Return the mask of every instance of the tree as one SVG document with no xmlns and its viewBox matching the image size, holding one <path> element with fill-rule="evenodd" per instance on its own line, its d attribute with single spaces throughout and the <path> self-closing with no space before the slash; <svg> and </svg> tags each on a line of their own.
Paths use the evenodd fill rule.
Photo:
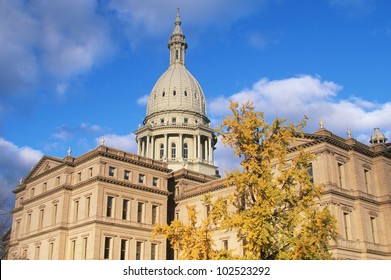
<svg viewBox="0 0 391 280">
<path fill-rule="evenodd" d="M 256 112 L 253 105 L 248 102 L 239 107 L 238 103 L 231 102 L 230 107 L 232 114 L 224 120 L 218 131 L 222 138 L 222 142 L 234 149 L 236 156 L 243 158 L 241 164 L 242 170 L 235 170 L 227 174 L 226 187 L 235 187 L 235 194 L 230 198 L 235 210 L 230 210 L 225 199 L 219 198 L 211 202 L 214 210 L 212 219 L 219 220 L 221 229 L 236 230 L 238 239 L 243 241 L 247 259 L 330 259 L 331 255 L 328 250 L 328 242 L 337 237 L 336 221 L 327 208 L 318 206 L 321 195 L 321 187 L 313 185 L 309 171 L 311 162 L 314 158 L 309 152 L 296 148 L 296 156 L 288 163 L 287 156 L 293 149 L 292 142 L 295 138 L 303 136 L 303 128 L 306 124 L 307 117 L 296 125 L 284 119 L 275 118 L 271 126 L 265 121 L 263 112 Z"/>
<path fill-rule="evenodd" d="M 177 220 L 172 221 L 170 225 L 156 225 L 153 233 L 154 236 L 162 234 L 166 236 L 170 242 L 171 247 L 178 252 L 177 259 L 190 260 L 234 259 L 235 257 L 228 250 L 217 250 L 213 248 L 214 242 L 212 238 L 213 228 L 213 222 L 210 215 L 199 223 L 201 224 L 197 226 L 197 213 L 193 206 L 187 206 L 188 222 L 187 224 Z M 209 200 L 209 196 L 205 197 Z"/>
<path fill-rule="evenodd" d="M 1 240 L 0 247 L 0 258 L 2 259 L 6 259 L 7 257 L 9 246 L 10 223 L 11 219 L 11 213 L 8 211 L 6 206 L 7 202 L 3 192 L 0 192 L 0 236 Z"/>
</svg>

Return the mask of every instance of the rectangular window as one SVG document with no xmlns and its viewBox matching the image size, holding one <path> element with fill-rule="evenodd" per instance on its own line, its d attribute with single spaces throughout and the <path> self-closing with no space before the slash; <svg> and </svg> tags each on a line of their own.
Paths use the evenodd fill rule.
<svg viewBox="0 0 391 280">
<path fill-rule="evenodd" d="M 47 191 L 47 182 L 46 182 L 44 183 L 43 184 L 43 192 Z"/>
<path fill-rule="evenodd" d="M 81 182 L 82 178 L 81 173 L 82 172 L 77 173 L 77 182 Z"/>
<path fill-rule="evenodd" d="M 36 246 L 35 251 L 35 259 L 38 260 L 39 260 L 40 254 L 40 246 Z"/>
<path fill-rule="evenodd" d="M 158 183 L 159 179 L 155 177 L 153 177 L 152 183 L 153 187 L 157 187 L 158 185 Z"/>
<path fill-rule="evenodd" d="M 138 182 L 141 184 L 143 184 L 145 180 L 145 175 L 141 174 L 139 174 L 139 178 Z"/>
<path fill-rule="evenodd" d="M 114 197 L 110 196 L 108 196 L 107 199 L 107 207 L 106 216 L 108 217 L 112 217 L 113 215 L 113 211 Z"/>
<path fill-rule="evenodd" d="M 90 178 L 93 176 L 93 168 L 91 168 L 93 167 L 89 168 L 88 175 Z"/>
<path fill-rule="evenodd" d="M 85 215 L 87 219 L 90 215 L 91 199 L 90 195 L 89 197 L 88 195 L 86 198 L 86 207 L 85 205 L 86 209 L 86 213 Z"/>
<path fill-rule="evenodd" d="M 16 225 L 14 234 L 15 238 L 18 238 L 19 234 L 20 226 L 20 220 L 18 220 L 17 222 L 16 220 Z"/>
<path fill-rule="evenodd" d="M 369 183 L 370 183 L 369 178 L 369 170 L 365 169 L 364 170 L 364 175 L 365 185 L 365 189 L 368 194 L 370 194 L 370 190 Z"/>
<path fill-rule="evenodd" d="M 127 258 L 127 248 L 128 240 L 124 239 L 121 239 L 120 257 L 120 260 L 126 260 Z"/>
<path fill-rule="evenodd" d="M 137 217 L 137 222 L 142 223 L 144 219 L 143 218 L 144 203 L 140 202 L 138 202 Z"/>
<path fill-rule="evenodd" d="M 52 242 L 50 243 L 49 244 L 48 259 L 51 260 L 53 259 L 54 243 Z"/>
<path fill-rule="evenodd" d="M 157 217 L 158 215 L 158 206 L 156 205 L 152 205 L 152 225 L 155 225 L 158 221 Z"/>
<path fill-rule="evenodd" d="M 29 213 L 27 217 L 26 232 L 28 233 L 30 232 L 31 222 L 31 213 Z"/>
<path fill-rule="evenodd" d="M 33 197 L 35 192 L 35 188 L 31 188 L 30 191 L 30 196 Z"/>
<path fill-rule="evenodd" d="M 110 259 L 111 253 L 111 244 L 112 238 L 110 237 L 105 237 L 104 248 L 104 259 Z"/>
<path fill-rule="evenodd" d="M 338 174 L 339 186 L 342 188 L 346 188 L 345 185 L 345 174 L 344 165 L 342 163 L 338 163 Z"/>
<path fill-rule="evenodd" d="M 77 201 L 74 201 L 74 221 L 77 221 L 79 217 L 78 214 L 79 216 L 79 200 L 75 200 Z"/>
<path fill-rule="evenodd" d="M 310 163 L 308 169 L 308 173 L 310 177 L 310 181 L 313 185 L 314 182 L 313 175 L 313 167 L 312 163 Z"/>
<path fill-rule="evenodd" d="M 87 259 L 88 243 L 88 239 L 89 238 L 85 237 L 83 239 L 83 246 L 82 257 L 84 260 Z"/>
<path fill-rule="evenodd" d="M 378 243 L 377 227 L 376 218 L 374 217 L 370 217 L 371 232 L 372 238 L 372 242 L 374 243 Z"/>
<path fill-rule="evenodd" d="M 75 260 L 76 246 L 76 240 L 72 240 L 71 243 L 71 247 L 70 258 L 71 260 Z"/>
<path fill-rule="evenodd" d="M 115 168 L 110 166 L 109 169 L 109 176 L 115 176 Z"/>
<path fill-rule="evenodd" d="M 124 178 L 125 180 L 129 180 L 130 176 L 130 171 L 125 170 L 124 173 Z"/>
<path fill-rule="evenodd" d="M 352 239 L 351 238 L 351 230 L 350 217 L 349 213 L 345 212 L 343 213 L 344 229 L 345 239 L 348 240 Z"/>
<path fill-rule="evenodd" d="M 211 207 L 210 205 L 207 205 L 205 206 L 206 210 L 206 217 L 208 217 L 210 213 L 210 208 L 211 210 L 210 206 Z"/>
<path fill-rule="evenodd" d="M 143 242 L 137 241 L 136 244 L 136 260 L 140 260 L 142 259 L 143 249 Z"/>
<path fill-rule="evenodd" d="M 41 230 L 43 226 L 44 216 L 44 209 L 42 209 L 40 210 L 39 219 L 38 228 Z"/>
<path fill-rule="evenodd" d="M 175 124 L 176 124 L 176 118 L 174 116 L 172 119 L 172 123 Z"/>
<path fill-rule="evenodd" d="M 160 123 L 163 124 L 164 124 L 164 119 L 160 119 Z"/>
<path fill-rule="evenodd" d="M 188 118 L 184 118 L 184 124 L 188 124 Z"/>
<path fill-rule="evenodd" d="M 223 249 L 226 250 L 228 250 L 229 246 L 228 248 L 228 240 L 222 240 L 223 245 Z"/>
<path fill-rule="evenodd" d="M 58 206 L 57 204 L 53 204 L 53 213 L 52 220 L 52 224 L 56 224 L 57 218 L 57 210 Z"/>
<path fill-rule="evenodd" d="M 129 208 L 130 201 L 127 199 L 123 199 L 122 212 L 122 219 L 124 220 L 128 220 L 128 215 L 130 207 Z"/>
<path fill-rule="evenodd" d="M 157 255 L 157 244 L 152 243 L 151 246 L 151 260 L 156 260 L 157 258 L 156 259 Z"/>
<path fill-rule="evenodd" d="M 59 186 L 60 184 L 60 177 L 59 175 L 56 179 L 56 186 Z"/>
</svg>

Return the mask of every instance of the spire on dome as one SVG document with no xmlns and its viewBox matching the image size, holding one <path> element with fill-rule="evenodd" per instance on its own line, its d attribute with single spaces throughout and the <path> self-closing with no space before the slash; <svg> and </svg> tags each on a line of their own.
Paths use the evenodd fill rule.
<svg viewBox="0 0 391 280">
<path fill-rule="evenodd" d="M 181 28 L 181 21 L 179 13 L 179 8 L 177 8 L 175 23 L 175 26 L 169 40 L 168 47 L 170 50 L 170 65 L 176 64 L 178 63 L 184 66 L 185 62 L 185 50 L 186 50 L 188 46 L 187 44 Z"/>
</svg>

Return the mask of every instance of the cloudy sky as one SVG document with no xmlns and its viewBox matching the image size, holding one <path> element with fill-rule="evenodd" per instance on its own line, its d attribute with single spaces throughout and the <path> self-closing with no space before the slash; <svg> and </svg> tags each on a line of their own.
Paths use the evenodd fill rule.
<svg viewBox="0 0 391 280">
<path fill-rule="evenodd" d="M 229 100 L 252 100 L 258 109 L 265 112 L 266 118 L 287 117 L 296 122 L 306 115 L 311 118 L 306 132 L 316 131 L 320 119 L 324 119 L 326 128 L 345 138 L 347 126 L 351 129 L 354 138 L 367 144 L 374 127 L 378 127 L 391 139 L 391 2 L 387 0 L 192 0 L 86 0 L 80 1 L 58 0 L 0 0 L 0 187 L 12 196 L 10 192 L 34 164 L 45 154 L 62 158 L 70 146 L 75 157 L 97 146 L 100 137 L 104 136 L 107 145 L 132 152 L 136 151 L 134 132 L 145 116 L 147 98 L 155 82 L 168 67 L 169 57 L 167 42 L 174 25 L 176 8 L 180 7 L 183 30 L 189 45 L 187 52 L 187 68 L 199 80 L 207 99 L 209 117 L 215 127 L 227 113 Z M 219 143 L 216 152 L 216 163 L 222 171 L 235 165 L 231 153 Z"/>
</svg>

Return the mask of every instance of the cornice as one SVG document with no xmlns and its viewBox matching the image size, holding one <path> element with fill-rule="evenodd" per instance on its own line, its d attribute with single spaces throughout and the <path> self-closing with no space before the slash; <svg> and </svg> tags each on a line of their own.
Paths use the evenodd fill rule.
<svg viewBox="0 0 391 280">
<path fill-rule="evenodd" d="M 309 139 L 313 140 L 313 141 L 292 147 L 289 151 L 292 152 L 296 151 L 302 148 L 306 148 L 317 145 L 321 143 L 327 143 L 347 151 L 355 151 L 362 154 L 372 158 L 382 156 L 384 156 L 391 159 L 391 153 L 386 149 L 380 151 L 374 152 L 372 148 L 351 138 L 345 139 L 331 133 L 331 132 L 326 134 L 313 134 L 305 133 L 301 136 L 297 136 L 298 139 L 302 138 L 303 139 Z"/>
<path fill-rule="evenodd" d="M 225 179 L 223 178 L 201 185 L 200 185 L 188 190 L 185 190 L 182 194 L 177 196 L 174 198 L 175 202 L 178 202 L 182 200 L 202 195 L 222 189 L 227 188 L 225 184 Z"/>
</svg>

